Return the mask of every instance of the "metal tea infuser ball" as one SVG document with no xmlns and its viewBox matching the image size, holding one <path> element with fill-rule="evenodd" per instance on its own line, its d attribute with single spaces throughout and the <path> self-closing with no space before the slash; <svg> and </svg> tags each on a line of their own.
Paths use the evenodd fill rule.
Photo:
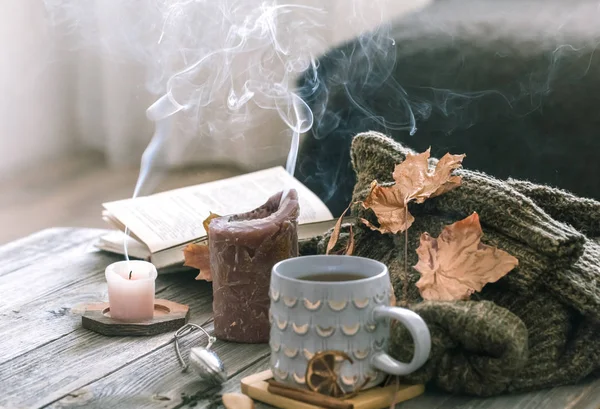
<svg viewBox="0 0 600 409">
<path fill-rule="evenodd" d="M 204 381 L 216 384 L 221 384 L 227 380 L 225 368 L 223 363 L 216 353 L 210 349 L 216 340 L 216 338 L 208 333 L 205 329 L 198 325 L 188 323 L 179 329 L 174 336 L 174 343 L 177 356 L 183 368 L 181 372 L 186 372 L 191 367 L 194 372 Z M 189 364 L 186 364 L 182 357 L 179 346 L 178 340 L 182 337 L 189 334 L 196 329 L 200 330 L 208 337 L 208 343 L 206 347 L 195 347 L 190 349 Z"/>
</svg>

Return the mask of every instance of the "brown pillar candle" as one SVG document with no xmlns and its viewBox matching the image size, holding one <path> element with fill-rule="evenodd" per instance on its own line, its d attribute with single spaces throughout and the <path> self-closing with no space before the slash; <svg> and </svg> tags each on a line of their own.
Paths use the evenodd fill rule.
<svg viewBox="0 0 600 409">
<path fill-rule="evenodd" d="M 210 257 L 213 286 L 214 333 L 217 338 L 229 341 L 251 343 L 268 342 L 270 328 L 268 314 L 270 304 L 269 295 L 270 276 L 273 265 L 282 260 L 298 256 L 297 218 L 299 214 L 298 196 L 296 190 L 289 190 L 282 201 L 283 192 L 274 195 L 263 205 L 252 211 L 246 213 L 216 218 L 211 221 L 209 227 L 209 239 Z"/>
</svg>

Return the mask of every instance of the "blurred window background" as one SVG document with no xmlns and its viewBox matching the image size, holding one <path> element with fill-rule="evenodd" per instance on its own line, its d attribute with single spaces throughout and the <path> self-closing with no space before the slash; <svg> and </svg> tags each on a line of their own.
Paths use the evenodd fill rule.
<svg viewBox="0 0 600 409">
<path fill-rule="evenodd" d="M 0 114 L 0 244 L 47 227 L 62 226 L 105 227 L 100 216 L 101 202 L 130 197 L 136 181 L 140 158 L 152 135 L 154 126 L 146 117 L 145 111 L 159 96 L 148 85 L 149 71 L 153 70 L 133 49 L 141 53 L 159 38 L 164 22 L 161 14 L 148 11 L 156 4 L 170 3 L 162 1 L 95 0 L 90 1 L 21 0 L 0 2 Z M 275 111 L 264 112 L 250 111 L 246 121 L 233 121 L 217 129 L 201 129 L 190 124 L 172 129 L 169 141 L 161 151 L 160 172 L 145 188 L 145 193 L 199 183 L 269 166 L 284 164 L 290 141 L 282 121 Z M 341 0 L 321 1 L 294 1 L 295 4 L 322 7 L 327 14 L 326 23 L 313 33 L 318 40 L 311 51 L 316 55 L 386 20 L 395 18 L 425 5 L 427 0 L 391 0 L 374 7 L 374 2 Z M 224 88 L 203 115 L 210 116 L 219 115 L 224 111 L 228 90 Z M 119 30 L 144 24 L 142 35 L 135 37 Z M 242 57 L 231 68 L 232 72 L 241 72 L 246 68 Z M 273 59 L 265 62 L 273 72 L 284 69 Z M 262 1 L 242 0 L 246 7 L 259 7 Z M 246 58 L 256 58 L 250 52 Z"/>
</svg>

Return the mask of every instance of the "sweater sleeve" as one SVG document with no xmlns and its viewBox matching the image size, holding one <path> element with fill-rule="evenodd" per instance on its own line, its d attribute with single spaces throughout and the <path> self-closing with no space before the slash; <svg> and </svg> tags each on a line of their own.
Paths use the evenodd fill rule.
<svg viewBox="0 0 600 409">
<path fill-rule="evenodd" d="M 492 302 L 486 301 L 477 302 L 473 301 L 447 302 L 427 301 L 410 307 L 424 319 L 431 331 L 432 347 L 429 360 L 422 368 L 407 377 L 409 382 L 425 382 L 432 381 L 445 390 L 452 393 L 463 393 L 481 396 L 497 394 L 506 391 L 512 379 L 526 364 L 528 355 L 528 332 L 526 326 L 516 315 Z M 401 325 L 393 325 L 390 343 L 390 354 L 400 360 L 406 361 L 412 356 L 413 348 L 412 340 L 407 330 Z"/>
<path fill-rule="evenodd" d="M 537 250 L 552 257 L 566 257 L 575 259 L 582 254 L 585 237 L 571 226 L 553 219 L 530 199 L 511 187 L 505 182 L 479 172 L 462 169 L 454 173 L 462 177 L 462 182 L 461 186 L 442 195 L 425 202 L 425 206 L 444 212 L 466 217 L 474 212 L 478 212 L 482 223 L 491 227 L 514 239 L 527 244 Z"/>
<path fill-rule="evenodd" d="M 507 183 L 522 194 L 530 198 L 539 206 L 555 219 L 570 224 L 578 230 L 592 237 L 600 237 L 600 202 L 592 199 L 578 197 L 564 190 L 521 180 L 509 179 Z"/>
</svg>

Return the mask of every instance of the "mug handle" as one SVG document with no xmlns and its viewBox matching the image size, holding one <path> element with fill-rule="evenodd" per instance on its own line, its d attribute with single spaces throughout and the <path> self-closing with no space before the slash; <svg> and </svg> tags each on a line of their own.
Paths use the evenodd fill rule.
<svg viewBox="0 0 600 409">
<path fill-rule="evenodd" d="M 376 321 L 385 318 L 395 319 L 400 322 L 409 330 L 414 342 L 414 354 L 410 363 L 405 363 L 397 361 L 388 354 L 384 352 L 379 352 L 373 355 L 371 362 L 372 366 L 379 370 L 392 375 L 407 375 L 415 371 L 423 365 L 427 360 L 429 356 L 431 348 L 431 338 L 429 330 L 425 322 L 419 315 L 412 311 L 404 308 L 389 306 L 378 306 L 373 311 L 373 316 Z"/>
</svg>

